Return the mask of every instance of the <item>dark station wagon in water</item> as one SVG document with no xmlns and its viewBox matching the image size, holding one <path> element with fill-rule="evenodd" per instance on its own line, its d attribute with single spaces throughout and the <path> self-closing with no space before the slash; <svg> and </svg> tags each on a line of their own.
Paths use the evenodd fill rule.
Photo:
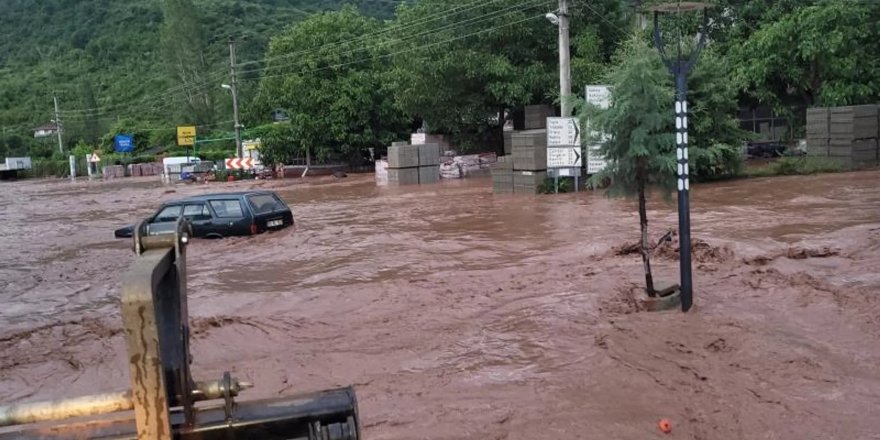
<svg viewBox="0 0 880 440">
<path fill-rule="evenodd" d="M 161 233 L 182 216 L 191 223 L 193 237 L 216 238 L 258 234 L 269 230 L 280 229 L 293 225 L 294 221 L 291 209 L 272 191 L 247 191 L 239 192 L 208 194 L 179 199 L 166 202 L 150 217 L 146 219 L 147 234 L 152 229 L 157 233 Z M 134 225 L 115 230 L 116 238 L 132 237 Z"/>
</svg>

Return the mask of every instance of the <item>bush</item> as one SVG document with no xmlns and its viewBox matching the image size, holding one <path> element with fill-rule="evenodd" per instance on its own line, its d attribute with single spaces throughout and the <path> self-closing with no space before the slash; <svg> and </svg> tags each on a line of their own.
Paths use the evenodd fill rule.
<svg viewBox="0 0 880 440">
<path fill-rule="evenodd" d="M 24 173 L 24 176 L 33 178 L 62 177 L 70 177 L 70 171 L 69 160 L 53 159 L 37 159 L 32 161 L 32 168 Z M 76 166 L 77 176 L 82 176 L 87 174 L 87 172 L 84 158 L 80 159 L 78 157 Z"/>
<path fill-rule="evenodd" d="M 714 144 L 707 148 L 689 148 L 688 152 L 690 161 L 691 173 L 694 181 L 702 181 L 715 180 L 737 176 L 742 174 L 744 168 L 743 163 L 742 155 L 739 148 L 724 144 Z"/>
<path fill-rule="evenodd" d="M 749 170 L 747 174 L 752 177 L 761 177 L 777 175 L 803 175 L 828 172 L 839 172 L 846 169 L 841 162 L 831 158 L 811 157 L 784 157 L 776 160 L 765 167 Z"/>
<path fill-rule="evenodd" d="M 808 157 L 783 157 L 772 163 L 770 167 L 774 174 L 781 175 L 788 175 L 811 174 L 826 172 L 839 172 L 845 169 L 840 162 L 830 158 Z"/>
<path fill-rule="evenodd" d="M 198 155 L 202 160 L 215 162 L 221 160 L 234 156 L 235 154 L 234 150 L 198 150 Z"/>
<path fill-rule="evenodd" d="M 566 177 L 560 177 L 559 182 L 559 186 L 558 193 L 568 193 L 574 191 L 574 178 Z M 538 189 L 538 193 L 543 194 L 552 194 L 556 192 L 555 185 L 555 179 L 549 176 Z"/>
</svg>

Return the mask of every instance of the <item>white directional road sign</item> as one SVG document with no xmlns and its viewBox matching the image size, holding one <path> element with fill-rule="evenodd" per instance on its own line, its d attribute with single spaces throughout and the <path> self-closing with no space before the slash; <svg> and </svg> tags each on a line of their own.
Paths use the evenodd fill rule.
<svg viewBox="0 0 880 440">
<path fill-rule="evenodd" d="M 603 170 L 606 166 L 606 160 L 599 152 L 601 145 L 597 139 L 606 137 L 590 129 L 591 135 L 586 149 L 587 159 L 587 174 L 594 174 Z M 603 85 L 586 85 L 585 96 L 587 102 L 602 109 L 606 109 L 610 107 L 611 101 L 611 91 L 609 86 Z M 587 128 L 589 130 L 589 122 Z"/>
<path fill-rule="evenodd" d="M 547 168 L 578 168 L 582 166 L 580 147 L 570 147 L 548 147 L 547 152 Z"/>
<path fill-rule="evenodd" d="M 550 147 L 564 146 L 568 147 L 577 146 L 579 147 L 581 142 L 580 133 L 580 129 L 577 118 L 572 117 L 547 117 L 547 146 Z"/>
</svg>

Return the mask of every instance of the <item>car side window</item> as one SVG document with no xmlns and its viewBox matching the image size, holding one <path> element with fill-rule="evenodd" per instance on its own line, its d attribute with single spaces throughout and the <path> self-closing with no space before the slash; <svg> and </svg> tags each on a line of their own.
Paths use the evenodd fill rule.
<svg viewBox="0 0 880 440">
<path fill-rule="evenodd" d="M 240 201 L 236 199 L 227 199 L 225 200 L 211 200 L 210 202 L 211 206 L 218 217 L 231 218 L 241 218 L 244 216 L 242 207 Z"/>
<path fill-rule="evenodd" d="M 184 206 L 183 212 L 183 216 L 191 220 L 206 220 L 211 218 L 211 214 L 206 205 L 202 203 L 198 204 L 188 204 Z"/>
<path fill-rule="evenodd" d="M 181 211 L 181 205 L 170 205 L 172 206 L 167 206 L 160 210 L 160 211 L 154 218 L 153 222 L 163 222 L 176 221 L 180 217 Z"/>
</svg>

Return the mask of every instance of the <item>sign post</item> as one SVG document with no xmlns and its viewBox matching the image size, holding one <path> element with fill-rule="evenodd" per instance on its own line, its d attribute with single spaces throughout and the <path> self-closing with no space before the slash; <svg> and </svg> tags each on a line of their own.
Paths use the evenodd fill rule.
<svg viewBox="0 0 880 440">
<path fill-rule="evenodd" d="M 579 178 L 581 174 L 582 161 L 580 127 L 576 117 L 547 117 L 547 167 L 554 170 L 555 190 L 558 194 L 559 176 L 570 176 L 575 178 L 575 191 L 578 191 L 579 183 Z"/>
<path fill-rule="evenodd" d="M 177 126 L 177 142 L 178 146 L 189 147 L 193 147 L 193 149 L 195 145 L 196 133 L 196 126 Z M 189 148 L 187 148 L 187 153 L 189 152 Z M 187 154 L 188 159 L 190 154 Z"/>
<path fill-rule="evenodd" d="M 601 145 L 597 140 L 602 138 L 602 134 L 587 127 L 590 133 L 586 149 L 587 159 L 587 174 L 592 175 L 604 170 L 607 163 L 600 153 Z M 587 85 L 585 92 L 586 102 L 602 109 L 606 109 L 610 107 L 611 97 L 610 87 L 603 85 Z"/>
</svg>

